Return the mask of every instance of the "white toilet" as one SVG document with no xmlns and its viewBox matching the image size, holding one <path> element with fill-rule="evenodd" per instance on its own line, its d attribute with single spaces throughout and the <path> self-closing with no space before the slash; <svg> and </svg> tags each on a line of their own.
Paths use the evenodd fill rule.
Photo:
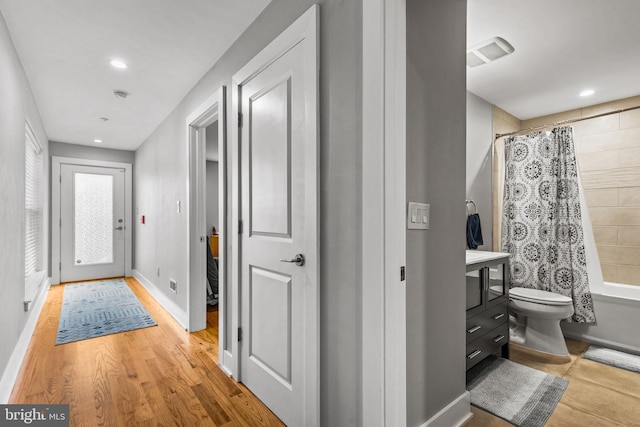
<svg viewBox="0 0 640 427">
<path fill-rule="evenodd" d="M 516 316 L 510 318 L 510 338 L 512 343 L 519 344 L 528 349 L 559 356 L 569 356 L 568 350 L 560 326 L 560 321 L 572 315 L 574 310 L 571 298 L 550 292 L 534 289 L 516 287 L 509 290 L 509 308 Z"/>
</svg>

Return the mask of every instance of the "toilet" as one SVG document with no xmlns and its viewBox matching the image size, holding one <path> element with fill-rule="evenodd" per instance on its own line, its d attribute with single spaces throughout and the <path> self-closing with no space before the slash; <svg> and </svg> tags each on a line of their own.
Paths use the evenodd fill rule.
<svg viewBox="0 0 640 427">
<path fill-rule="evenodd" d="M 514 316 L 510 316 L 510 339 L 512 343 L 518 344 L 527 349 L 536 351 L 555 356 L 569 356 L 568 350 L 560 326 L 560 321 L 572 315 L 574 311 L 572 299 L 565 296 L 550 292 L 534 289 L 517 287 L 509 289 L 509 307 Z"/>
</svg>

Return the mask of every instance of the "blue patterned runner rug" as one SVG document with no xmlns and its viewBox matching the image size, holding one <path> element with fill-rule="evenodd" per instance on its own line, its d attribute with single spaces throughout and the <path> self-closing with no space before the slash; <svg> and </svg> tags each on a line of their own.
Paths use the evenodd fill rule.
<svg viewBox="0 0 640 427">
<path fill-rule="evenodd" d="M 71 284 L 65 285 L 63 300 L 58 327 L 56 345 L 138 329 L 157 325 L 148 312 L 142 305 L 123 279 L 115 279 Z"/>
</svg>

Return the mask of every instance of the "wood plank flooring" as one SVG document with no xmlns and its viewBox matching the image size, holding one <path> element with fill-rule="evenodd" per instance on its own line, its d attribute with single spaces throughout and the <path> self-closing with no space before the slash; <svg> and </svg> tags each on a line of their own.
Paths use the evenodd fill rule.
<svg viewBox="0 0 640 427">
<path fill-rule="evenodd" d="M 209 310 L 207 317 L 208 329 L 189 334 L 157 303 L 134 278 L 126 278 L 127 283 L 158 324 L 158 326 L 55 346 L 55 342 L 64 286 L 51 286 L 10 399 L 10 403 L 55 404 L 70 404 L 70 425 L 78 426 L 284 426 L 282 422 L 243 385 L 231 379 L 218 367 L 217 310 Z"/>
</svg>

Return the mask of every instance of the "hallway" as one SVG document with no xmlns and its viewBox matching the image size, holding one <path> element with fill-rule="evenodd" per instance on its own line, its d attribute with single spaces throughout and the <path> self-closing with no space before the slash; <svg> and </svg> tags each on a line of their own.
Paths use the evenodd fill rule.
<svg viewBox="0 0 640 427">
<path fill-rule="evenodd" d="M 217 330 L 208 329 L 190 334 L 184 331 L 134 278 L 126 278 L 127 283 L 159 326 L 54 346 L 64 286 L 51 286 L 9 403 L 70 404 L 70 426 L 154 426 L 158 425 L 211 426 L 279 426 L 284 425 L 245 387 L 232 380 L 217 366 L 218 354 Z M 208 328 L 216 324 L 217 311 L 209 311 Z"/>
</svg>

